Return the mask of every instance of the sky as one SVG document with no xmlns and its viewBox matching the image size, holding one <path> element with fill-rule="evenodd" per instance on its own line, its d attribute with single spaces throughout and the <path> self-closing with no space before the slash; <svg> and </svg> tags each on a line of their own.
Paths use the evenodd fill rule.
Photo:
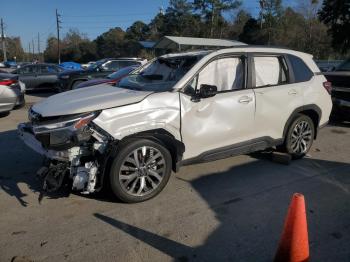
<svg viewBox="0 0 350 262">
<path fill-rule="evenodd" d="M 28 44 L 34 41 L 35 51 L 37 51 L 38 35 L 39 34 L 41 51 L 46 45 L 46 39 L 51 34 L 56 35 L 56 27 L 55 8 L 61 15 L 62 26 L 61 33 L 63 35 L 71 28 L 75 28 L 84 33 L 91 39 L 95 39 L 96 37 L 110 28 L 118 26 L 125 30 L 128 27 L 136 20 L 140 20 L 147 23 L 158 13 L 160 8 L 166 9 L 168 5 L 168 0 L 67 0 L 4 0 L 1 5 L 0 12 L 0 16 L 3 20 L 5 25 L 5 34 L 9 36 L 20 36 L 22 41 L 22 46 L 28 51 Z M 243 8 L 255 15 L 258 13 L 258 0 L 243 0 Z"/>
</svg>

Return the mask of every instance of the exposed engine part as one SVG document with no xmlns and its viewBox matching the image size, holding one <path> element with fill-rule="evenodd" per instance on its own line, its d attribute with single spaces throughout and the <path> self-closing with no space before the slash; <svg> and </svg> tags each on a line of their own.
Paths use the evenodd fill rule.
<svg viewBox="0 0 350 262">
<path fill-rule="evenodd" d="M 69 160 L 71 163 L 71 167 L 76 167 L 80 165 L 80 158 L 83 156 L 91 155 L 91 150 L 89 150 L 89 148 L 82 146 L 78 146 L 80 147 L 73 147 L 67 150 L 68 152 L 68 156 Z M 76 171 L 72 169 L 71 172 L 71 174 L 72 176 L 74 171 Z"/>
<path fill-rule="evenodd" d="M 95 191 L 95 187 L 97 179 L 96 180 L 96 175 L 98 170 L 98 166 L 93 162 L 88 162 L 83 166 L 85 167 L 81 166 L 78 167 L 75 175 L 73 178 L 73 184 L 72 189 L 82 191 L 82 193 L 91 193 Z"/>
<path fill-rule="evenodd" d="M 19 134 L 26 144 L 39 153 L 46 157 L 46 162 L 43 167 L 36 173 L 44 180 L 43 185 L 43 191 L 41 194 L 41 199 L 45 193 L 54 192 L 66 186 L 72 185 L 71 189 L 81 191 L 86 194 L 98 191 L 102 188 L 103 182 L 103 175 L 109 150 L 109 144 L 113 139 L 97 126 L 92 124 L 79 129 L 63 128 L 58 128 L 49 132 L 40 131 L 37 135 L 32 125 L 32 123 L 19 125 Z M 47 124 L 46 128 L 50 127 Z"/>
<path fill-rule="evenodd" d="M 61 188 L 64 178 L 67 173 L 68 167 L 68 163 L 64 162 L 60 162 L 56 164 L 50 163 L 49 167 L 43 167 L 38 170 L 37 175 L 44 179 L 43 184 L 43 190 L 46 192 L 54 192 Z"/>
</svg>

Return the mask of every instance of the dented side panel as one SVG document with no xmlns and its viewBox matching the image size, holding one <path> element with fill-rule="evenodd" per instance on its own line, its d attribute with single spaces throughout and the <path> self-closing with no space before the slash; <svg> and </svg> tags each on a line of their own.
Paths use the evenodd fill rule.
<svg viewBox="0 0 350 262">
<path fill-rule="evenodd" d="M 116 139 L 119 140 L 127 136 L 141 132 L 160 128 L 165 130 L 172 134 L 177 140 L 181 141 L 180 128 L 180 117 L 179 94 L 178 92 L 165 92 L 161 93 L 155 93 L 147 97 L 142 101 L 138 103 L 110 109 L 104 110 L 93 122 L 103 129 Z"/>
<path fill-rule="evenodd" d="M 183 141 L 186 146 L 186 150 L 183 157 L 184 160 L 195 157 L 204 152 L 223 147 L 235 144 L 242 141 L 247 141 L 254 138 L 254 127 L 255 99 L 253 91 L 249 89 L 239 91 L 220 93 L 210 98 L 201 99 L 199 102 L 193 102 L 190 96 L 180 93 L 181 101 L 182 125 L 181 130 Z M 252 100 L 249 104 L 240 103 L 240 98 L 249 96 Z"/>
</svg>

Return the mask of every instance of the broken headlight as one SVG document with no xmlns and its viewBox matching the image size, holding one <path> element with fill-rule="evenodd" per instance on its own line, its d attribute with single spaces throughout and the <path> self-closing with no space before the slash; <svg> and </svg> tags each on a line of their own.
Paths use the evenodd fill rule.
<svg viewBox="0 0 350 262">
<path fill-rule="evenodd" d="M 64 149 L 78 144 L 85 141 L 89 140 L 91 136 L 91 131 L 88 125 L 92 120 L 98 116 L 99 112 L 95 112 L 91 113 L 85 114 L 74 116 L 75 117 L 70 116 L 66 118 L 60 118 L 61 121 L 55 122 L 50 121 L 46 123 L 42 123 L 39 125 L 33 125 L 33 131 L 37 139 L 42 143 L 44 147 L 48 148 L 59 149 Z"/>
</svg>

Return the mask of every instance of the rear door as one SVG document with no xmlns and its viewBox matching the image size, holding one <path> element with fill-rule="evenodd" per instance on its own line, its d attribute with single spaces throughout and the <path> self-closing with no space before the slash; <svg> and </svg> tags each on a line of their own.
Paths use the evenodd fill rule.
<svg viewBox="0 0 350 262">
<path fill-rule="evenodd" d="M 39 65 L 40 70 L 40 74 L 38 74 L 37 80 L 37 84 L 45 88 L 47 88 L 54 87 L 57 83 L 58 79 L 57 75 L 59 72 L 57 67 L 53 65 Z"/>
<path fill-rule="evenodd" d="M 304 103 L 303 98 L 304 86 L 299 83 L 293 83 L 293 76 L 291 67 L 286 56 L 282 54 L 250 54 L 250 62 L 252 70 L 251 80 L 256 100 L 255 131 L 258 137 L 263 137 L 275 139 L 281 139 L 283 136 L 283 130 L 288 119 L 296 108 L 301 107 Z"/>
</svg>

